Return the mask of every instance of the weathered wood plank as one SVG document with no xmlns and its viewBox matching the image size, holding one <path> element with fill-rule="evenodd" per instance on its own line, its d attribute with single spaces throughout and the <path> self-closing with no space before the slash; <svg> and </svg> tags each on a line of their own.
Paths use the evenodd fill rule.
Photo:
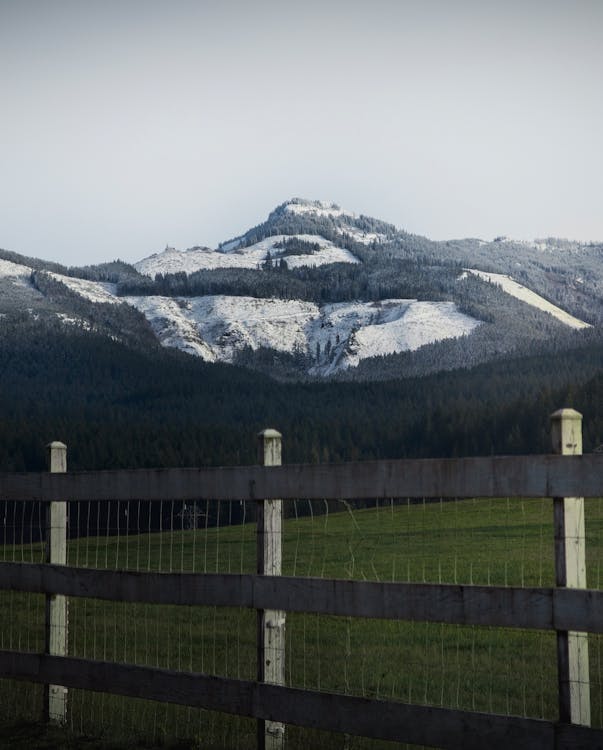
<svg viewBox="0 0 603 750">
<path fill-rule="evenodd" d="M 45 617 L 45 652 L 51 655 L 67 656 L 68 640 L 68 598 L 52 591 L 46 594 Z M 67 502 L 63 501 L 48 502 L 46 524 L 46 545 L 45 556 L 46 562 L 55 565 L 67 565 L 67 521 L 68 517 Z M 50 684 L 44 687 L 44 716 L 47 721 L 59 725 L 65 723 L 67 716 L 67 689 L 61 685 Z M 62 442 L 52 442 L 47 446 L 48 456 L 48 468 L 51 473 L 65 473 L 67 469 L 67 448 Z"/>
<path fill-rule="evenodd" d="M 559 708 L 559 717 L 561 721 L 590 726 L 591 714 L 588 637 L 585 632 L 559 631 L 557 637 Z M 580 497 L 555 497 L 553 503 L 554 511 L 555 565 L 557 586 L 572 589 L 586 589 L 586 549 L 584 499 Z M 582 415 L 575 410 L 566 408 L 557 411 L 551 415 L 551 433 L 553 452 L 562 455 L 582 455 Z"/>
<path fill-rule="evenodd" d="M 594 730 L 577 725 L 572 725 L 560 722 L 555 724 L 555 741 L 554 748 L 557 750 L 603 750 L 603 742 L 600 729 Z"/>
<path fill-rule="evenodd" d="M 256 650 L 257 678 L 258 682 L 280 685 L 285 685 L 285 633 L 286 615 L 283 610 L 257 609 L 257 637 Z M 282 571 L 282 542 L 283 502 L 279 499 L 258 499 L 256 510 L 257 515 L 256 538 L 256 572 L 261 576 L 280 576 Z M 267 429 L 258 434 L 258 463 L 262 466 L 280 466 L 282 462 L 282 435 L 274 429 Z M 257 723 L 257 750 L 283 750 L 285 743 L 285 726 L 280 722 L 275 722 L 259 719 Z"/>
<path fill-rule="evenodd" d="M 577 630 L 596 633 L 603 633 L 603 591 L 595 590 L 469 586 L 442 584 L 391 583 L 256 575 L 130 572 L 24 563 L 0 563 L 0 589 L 44 593 L 53 592 L 73 596 L 131 602 L 204 606 L 224 606 L 383 619 L 393 619 L 549 630 Z"/>
<path fill-rule="evenodd" d="M 267 467 L 259 466 L 194 469 L 127 470 L 94 472 L 69 472 L 65 474 L 0 474 L 0 500 L 18 501 L 95 500 L 226 500 L 289 499 L 426 497 L 499 497 L 514 496 L 537 497 L 570 496 L 603 497 L 603 456 L 597 453 L 581 456 L 524 456 L 374 461 L 327 465 L 304 464 Z"/>
<path fill-rule="evenodd" d="M 72 688 L 91 690 L 198 707 L 262 719 L 375 738 L 437 747 L 453 750 L 507 750 L 512 747 L 516 750 L 568 750 L 580 747 L 603 748 L 603 731 L 555 724 L 541 720 L 485 714 L 309 691 L 266 684 L 146 667 L 25 653 L 0 651 L 0 674 L 5 677 L 35 681 L 55 681 Z"/>
</svg>

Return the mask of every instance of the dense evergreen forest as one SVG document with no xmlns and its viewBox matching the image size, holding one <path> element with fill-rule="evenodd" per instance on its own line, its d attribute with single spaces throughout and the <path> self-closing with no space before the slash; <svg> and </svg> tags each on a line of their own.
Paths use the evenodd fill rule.
<svg viewBox="0 0 603 750">
<path fill-rule="evenodd" d="M 0 471 L 43 470 L 45 464 L 44 445 L 52 440 L 62 440 L 69 446 L 69 466 L 73 469 L 103 469 L 128 467 L 220 465 L 255 462 L 255 433 L 267 425 L 283 432 L 285 462 L 320 462 L 407 456 L 446 456 L 549 451 L 548 415 L 557 408 L 570 405 L 584 412 L 585 450 L 592 450 L 603 441 L 603 344 L 506 362 L 504 367 L 495 363 L 413 379 L 358 383 L 278 383 L 246 368 L 208 364 L 158 346 L 136 350 L 93 332 L 34 324 L 24 336 L 24 324 L 6 317 L 0 344 Z"/>
</svg>

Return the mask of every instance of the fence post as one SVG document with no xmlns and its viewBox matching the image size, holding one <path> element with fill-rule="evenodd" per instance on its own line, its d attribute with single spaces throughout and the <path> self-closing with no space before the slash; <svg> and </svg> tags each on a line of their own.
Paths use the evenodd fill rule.
<svg viewBox="0 0 603 750">
<path fill-rule="evenodd" d="M 591 726 L 588 638 L 586 633 L 557 631 L 557 649 L 559 696 L 559 721 L 566 723 L 572 723 Z M 554 498 L 555 567 L 557 587 L 586 588 L 585 531 L 584 498 Z M 553 452 L 562 455 L 582 455 L 582 414 L 572 409 L 565 408 L 557 411 L 551 415 L 551 432 Z"/>
<path fill-rule="evenodd" d="M 285 612 L 274 610 L 257 610 L 257 681 L 280 685 L 285 685 Z M 281 543 L 282 521 L 282 500 L 270 500 L 258 499 L 257 504 L 257 574 L 262 575 L 281 575 L 282 567 L 282 548 Z M 282 435 L 274 429 L 266 429 L 258 434 L 258 462 L 264 466 L 281 466 L 281 445 Z M 259 750 L 283 750 L 285 727 L 283 723 L 264 720 L 258 720 L 257 731 Z"/>
<path fill-rule="evenodd" d="M 66 596 L 57 594 L 46 594 L 45 652 L 50 655 L 66 656 L 67 652 L 68 636 L 68 602 Z M 67 561 L 67 501 L 48 503 L 46 521 L 46 542 L 45 559 L 48 564 L 65 565 Z M 56 685 L 44 685 L 44 707 L 45 719 L 51 723 L 62 724 L 67 720 L 67 688 Z M 48 454 L 48 468 L 51 473 L 66 473 L 67 446 L 60 442 L 52 442 L 47 446 Z"/>
</svg>

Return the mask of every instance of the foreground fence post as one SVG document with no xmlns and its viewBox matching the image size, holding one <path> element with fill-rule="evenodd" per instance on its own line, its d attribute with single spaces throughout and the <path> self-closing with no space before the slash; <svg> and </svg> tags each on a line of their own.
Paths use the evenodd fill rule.
<svg viewBox="0 0 603 750">
<path fill-rule="evenodd" d="M 67 655 L 68 631 L 68 604 L 66 595 L 46 594 L 45 650 L 46 654 L 62 656 Z M 50 502 L 47 507 L 45 560 L 50 564 L 65 565 L 67 561 L 67 502 Z M 44 685 L 44 711 L 46 720 L 58 724 L 66 723 L 67 716 L 67 688 L 55 685 Z M 67 446 L 60 442 L 53 442 L 47 446 L 48 454 L 48 468 L 51 473 L 66 473 L 66 462 Z"/>
<path fill-rule="evenodd" d="M 280 685 L 285 685 L 285 612 L 276 610 L 257 610 L 257 681 Z M 282 500 L 261 500 L 257 500 L 257 573 L 261 575 L 282 575 Z M 274 429 L 266 429 L 258 434 L 258 463 L 265 466 L 281 466 L 281 434 Z M 258 750 L 283 750 L 285 729 L 283 723 L 264 720 L 258 720 Z"/>
<path fill-rule="evenodd" d="M 586 633 L 557 631 L 557 644 L 559 696 L 559 721 L 591 726 L 588 638 Z M 585 531 L 584 498 L 554 498 L 555 564 L 557 586 L 572 588 L 586 588 Z M 565 455 L 582 455 L 582 414 L 572 409 L 561 409 L 551 415 L 551 434 L 554 453 Z"/>
</svg>

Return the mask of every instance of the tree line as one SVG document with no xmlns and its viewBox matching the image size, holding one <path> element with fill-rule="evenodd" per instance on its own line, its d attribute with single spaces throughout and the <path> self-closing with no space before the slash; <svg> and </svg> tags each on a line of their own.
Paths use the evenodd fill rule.
<svg viewBox="0 0 603 750">
<path fill-rule="evenodd" d="M 494 363 L 417 378 L 376 382 L 279 383 L 245 368 L 207 364 L 177 352 L 161 349 L 143 351 L 94 333 L 68 329 L 36 327 L 24 339 L 22 326 L 9 323 L 0 343 L 0 470 L 43 470 L 45 443 L 58 439 L 68 443 L 71 469 L 93 469 L 242 464 L 255 462 L 255 433 L 270 425 L 283 432 L 286 462 L 333 461 L 379 458 L 444 456 L 548 451 L 548 413 L 564 405 L 585 410 L 585 450 L 603 442 L 603 344 L 596 344 L 509 361 L 504 368 Z"/>
</svg>

